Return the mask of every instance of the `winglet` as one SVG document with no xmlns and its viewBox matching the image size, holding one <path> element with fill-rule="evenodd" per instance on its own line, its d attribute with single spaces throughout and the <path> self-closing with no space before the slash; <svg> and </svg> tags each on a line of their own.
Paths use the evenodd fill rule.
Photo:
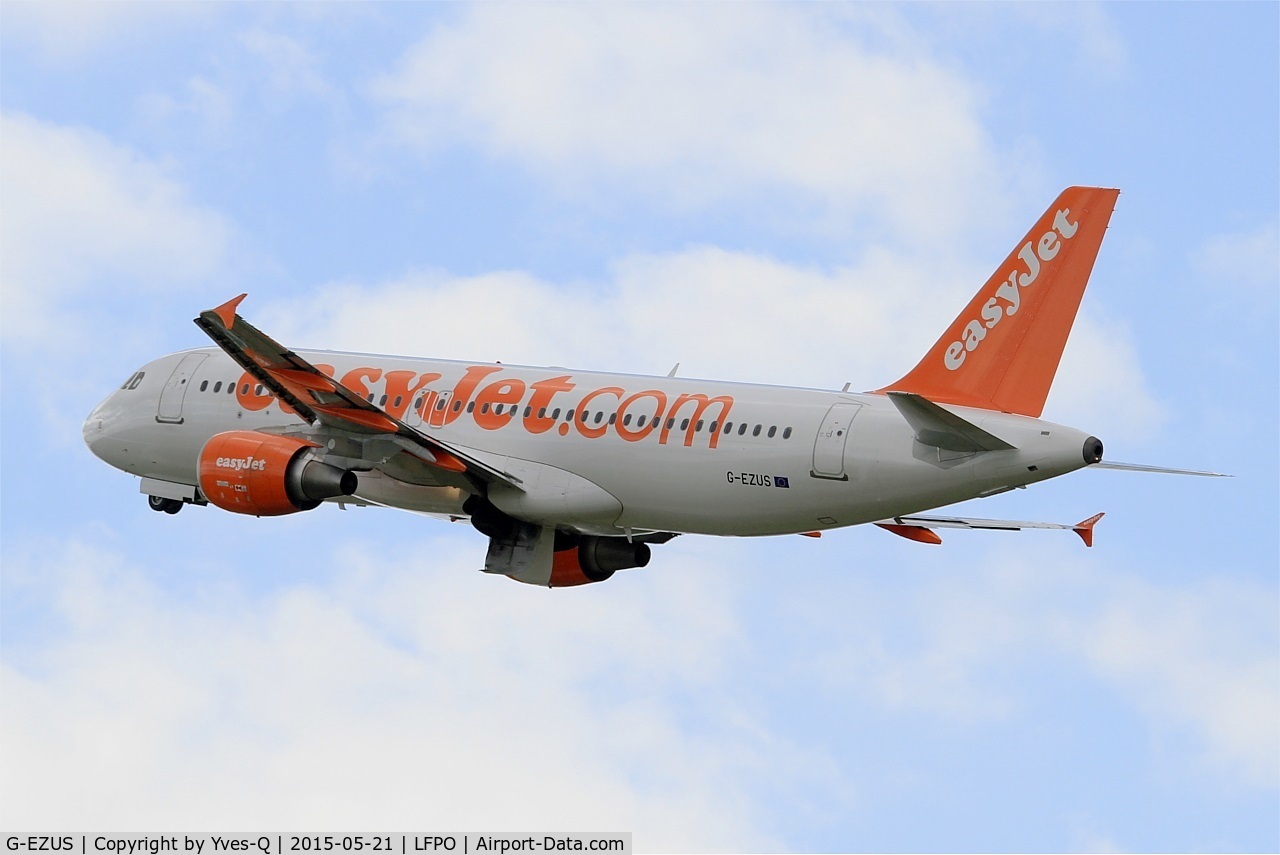
<svg viewBox="0 0 1280 855">
<path fill-rule="evenodd" d="M 247 297 L 247 292 L 242 294 L 219 306 L 211 311 L 219 317 L 223 323 L 224 327 L 229 330 L 233 326 L 239 304 Z"/>
<path fill-rule="evenodd" d="M 1096 524 L 1104 515 L 1104 513 L 1099 513 L 1077 524 L 1073 529 L 1081 538 L 1087 547 L 1092 547 L 1093 543 L 1093 529 Z"/>
</svg>

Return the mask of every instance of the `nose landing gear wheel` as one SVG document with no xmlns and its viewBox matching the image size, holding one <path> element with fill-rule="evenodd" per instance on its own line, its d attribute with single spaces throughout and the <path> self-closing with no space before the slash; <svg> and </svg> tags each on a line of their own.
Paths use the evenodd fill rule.
<svg viewBox="0 0 1280 855">
<path fill-rule="evenodd" d="M 170 514 L 175 514 L 182 510 L 183 502 L 180 500 L 171 499 L 152 495 L 148 497 L 148 503 L 150 508 L 155 511 Z"/>
</svg>

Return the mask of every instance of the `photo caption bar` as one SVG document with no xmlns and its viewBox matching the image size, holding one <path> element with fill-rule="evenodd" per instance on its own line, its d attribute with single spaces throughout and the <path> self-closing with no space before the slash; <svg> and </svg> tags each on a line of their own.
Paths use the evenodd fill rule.
<svg viewBox="0 0 1280 855">
<path fill-rule="evenodd" d="M 411 855 L 415 853 L 446 853 L 450 855 L 575 852 L 610 853 L 614 855 L 632 855 L 632 832 L 558 832 L 491 833 L 466 832 L 324 834 L 272 833 L 133 834 L 115 833 L 40 834 L 4 834 L 5 851 L 19 853 L 61 853 L 65 855 L 160 855 L 164 853 L 182 853 L 186 855 L 225 855 L 230 852 L 251 855 L 297 855 L 303 853 L 383 853 L 387 855 Z"/>
</svg>

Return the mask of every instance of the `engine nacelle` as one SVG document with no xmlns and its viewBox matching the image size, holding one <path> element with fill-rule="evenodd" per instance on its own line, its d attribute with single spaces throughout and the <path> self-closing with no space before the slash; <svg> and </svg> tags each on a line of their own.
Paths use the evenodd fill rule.
<svg viewBox="0 0 1280 855">
<path fill-rule="evenodd" d="M 651 556 L 650 547 L 644 543 L 628 542 L 625 538 L 613 537 L 583 536 L 577 546 L 555 551 L 549 587 L 567 587 L 593 583 L 607 580 L 618 570 L 647 566 Z"/>
<path fill-rule="evenodd" d="M 358 483 L 356 475 L 352 472 L 306 457 L 306 451 L 315 445 L 295 438 L 248 431 L 232 431 L 215 435 L 203 447 L 198 460 L 198 478 L 201 491 L 212 504 L 230 512 L 259 516 L 283 515 L 315 508 L 325 499 L 354 493 Z"/>
</svg>

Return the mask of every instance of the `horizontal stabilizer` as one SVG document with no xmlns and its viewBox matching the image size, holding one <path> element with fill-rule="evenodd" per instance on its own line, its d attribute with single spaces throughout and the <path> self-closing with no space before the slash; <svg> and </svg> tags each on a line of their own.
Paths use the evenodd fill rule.
<svg viewBox="0 0 1280 855">
<path fill-rule="evenodd" d="M 916 439 L 923 444 L 952 451 L 969 452 L 1010 450 L 1016 447 L 915 393 L 889 391 L 888 396 L 916 433 Z"/>
<path fill-rule="evenodd" d="M 915 515 L 895 517 L 874 524 L 895 534 L 915 541 L 936 544 L 942 541 L 933 528 L 954 528 L 976 530 L 1016 531 L 1024 529 L 1071 530 L 1078 534 L 1087 546 L 1092 546 L 1092 529 L 1104 515 L 1100 513 L 1076 524 L 1064 524 L 1026 521 Z"/>
<path fill-rule="evenodd" d="M 1092 464 L 1089 468 L 1167 474 L 1186 475 L 1208 477 L 1235 477 L 1227 474 L 1204 471 L 1169 468 L 1137 464 L 1104 461 Z"/>
</svg>

